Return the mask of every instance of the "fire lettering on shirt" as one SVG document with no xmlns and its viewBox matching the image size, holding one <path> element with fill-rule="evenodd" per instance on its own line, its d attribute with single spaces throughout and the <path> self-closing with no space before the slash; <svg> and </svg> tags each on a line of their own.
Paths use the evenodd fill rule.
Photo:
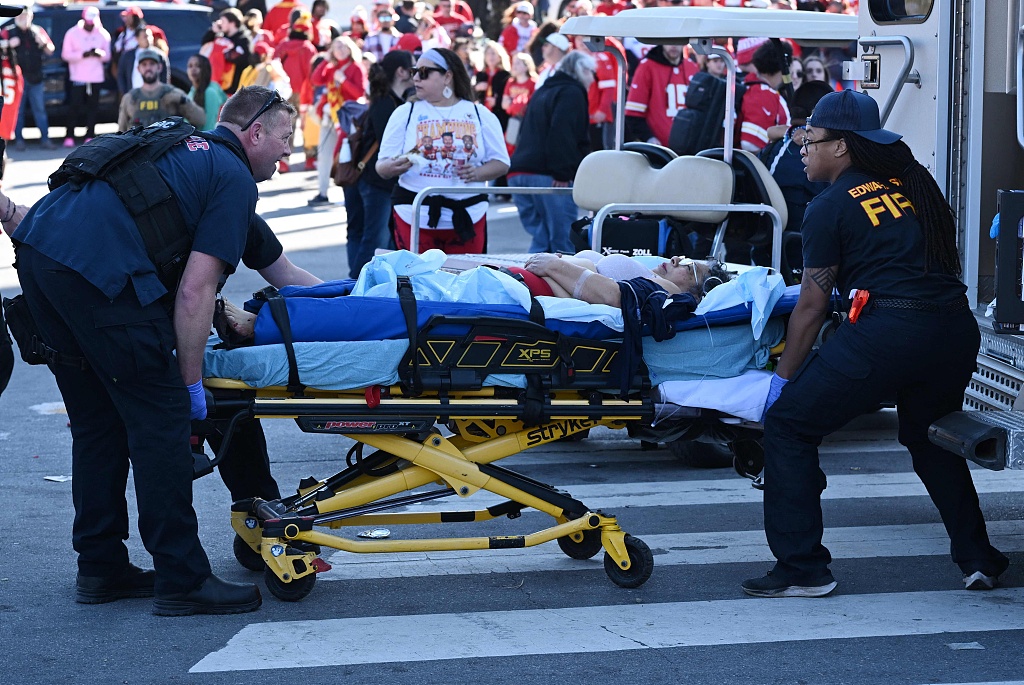
<svg viewBox="0 0 1024 685">
<path fill-rule="evenodd" d="M 897 192 L 893 192 L 860 201 L 860 205 L 865 212 L 874 227 L 878 227 L 881 222 L 879 216 L 890 213 L 894 219 L 899 219 L 908 211 L 917 213 L 912 204 L 903 194 Z"/>
</svg>

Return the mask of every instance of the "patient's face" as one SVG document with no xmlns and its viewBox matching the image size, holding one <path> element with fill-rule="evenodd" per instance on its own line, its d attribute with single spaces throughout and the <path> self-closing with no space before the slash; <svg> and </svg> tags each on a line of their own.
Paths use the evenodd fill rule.
<svg viewBox="0 0 1024 685">
<path fill-rule="evenodd" d="M 693 292 L 700 293 L 702 285 L 709 275 L 710 265 L 706 262 L 693 260 L 683 257 L 673 257 L 670 261 L 662 263 L 655 270 L 656 274 L 678 286 L 682 292 Z"/>
</svg>

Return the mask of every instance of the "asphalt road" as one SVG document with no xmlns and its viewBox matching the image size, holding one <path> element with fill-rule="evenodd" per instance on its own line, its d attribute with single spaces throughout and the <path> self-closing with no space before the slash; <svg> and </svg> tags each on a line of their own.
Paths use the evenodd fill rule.
<svg viewBox="0 0 1024 685">
<path fill-rule="evenodd" d="M 283 682 L 366 683 L 651 683 L 991 683 L 1024 681 L 1024 480 L 1016 473 L 974 472 L 994 542 L 1014 561 L 994 593 L 967 593 L 948 555 L 948 540 L 904 450 L 895 442 L 895 413 L 887 410 L 862 418 L 824 444 L 821 463 L 830 481 L 823 507 L 839 590 L 821 600 L 760 600 L 744 598 L 738 583 L 768 569 L 770 556 L 761 531 L 760 494 L 728 469 L 701 470 L 684 467 L 665 449 L 643 451 L 621 431 L 598 430 L 583 442 L 558 443 L 510 457 L 500 464 L 566 489 L 591 507 L 617 514 L 622 529 L 645 540 L 655 553 L 655 573 L 643 587 L 627 591 L 610 583 L 599 560 L 571 561 L 551 543 L 525 550 L 368 556 L 324 551 L 333 569 L 322 575 L 306 600 L 287 604 L 264 592 L 264 606 L 254 614 L 219 617 L 157 618 L 146 600 L 127 600 L 95 607 L 73 602 L 75 559 L 70 543 L 70 437 L 59 395 L 48 370 L 20 364 L 0 402 L 0 549 L 0 644 L 4 644 L 0 683 L 170 683 L 223 684 Z M 316 187 L 311 174 L 299 172 L 262 184 L 260 206 L 296 262 L 327 279 L 345 275 L 344 207 L 305 208 Z M 286 492 L 307 475 L 323 477 L 339 470 L 351 442 L 342 437 L 302 434 L 291 421 L 265 421 L 275 474 Z M 195 482 L 195 502 L 203 541 L 216 573 L 231 580 L 263 582 L 237 564 L 232 555 L 227 492 L 215 474 Z M 22 203 L 37 199 L 60 159 L 31 150 L 12 161 L 3 188 Z M 392 527 L 392 537 L 524 534 L 548 525 L 542 515 L 526 513 L 520 519 L 448 526 L 443 532 Z M 492 207 L 491 250 L 522 252 L 527 241 L 508 207 Z M 229 280 L 228 297 L 241 300 L 261 285 L 258 276 L 242 270 Z M 16 291 L 13 270 L 0 266 L 0 288 L 7 297 Z M 147 566 L 147 555 L 134 531 L 128 543 L 134 562 Z M 0 264 L 10 264 L 7 245 L 0 247 Z M 482 492 L 466 504 L 493 502 Z"/>
</svg>

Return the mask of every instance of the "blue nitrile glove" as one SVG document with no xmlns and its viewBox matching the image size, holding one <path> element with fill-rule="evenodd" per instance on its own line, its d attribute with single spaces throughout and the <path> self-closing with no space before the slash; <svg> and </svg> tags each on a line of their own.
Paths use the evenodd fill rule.
<svg viewBox="0 0 1024 685">
<path fill-rule="evenodd" d="M 997 239 L 999 234 L 1000 226 L 1000 215 L 998 212 L 994 217 L 991 224 L 990 229 L 990 239 Z"/>
<path fill-rule="evenodd" d="M 195 420 L 201 420 L 206 418 L 207 414 L 207 409 L 205 393 L 202 380 L 187 386 L 190 397 L 190 402 L 191 408 L 190 415 L 190 419 Z"/>
<path fill-rule="evenodd" d="M 783 388 L 790 380 L 781 377 L 776 374 L 773 374 L 767 396 L 763 413 L 761 419 L 763 423 L 768 410 L 780 396 Z"/>
</svg>

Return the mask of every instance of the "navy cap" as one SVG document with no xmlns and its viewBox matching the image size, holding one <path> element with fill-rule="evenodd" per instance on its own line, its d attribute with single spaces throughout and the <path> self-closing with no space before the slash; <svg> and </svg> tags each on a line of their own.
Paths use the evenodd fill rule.
<svg viewBox="0 0 1024 685">
<path fill-rule="evenodd" d="M 854 132 L 865 139 L 881 144 L 892 144 L 901 139 L 901 135 L 882 128 L 877 104 L 871 97 L 853 90 L 845 90 L 824 95 L 818 102 L 806 124 L 819 128 Z"/>
</svg>

